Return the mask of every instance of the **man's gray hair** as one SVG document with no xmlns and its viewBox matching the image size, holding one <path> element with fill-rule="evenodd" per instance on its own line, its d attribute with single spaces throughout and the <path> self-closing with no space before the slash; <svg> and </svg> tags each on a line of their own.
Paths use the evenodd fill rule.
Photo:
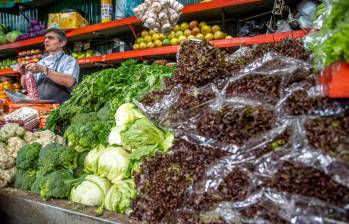
<svg viewBox="0 0 349 224">
<path fill-rule="evenodd" d="M 46 30 L 46 34 L 52 32 L 56 34 L 57 34 L 59 41 L 63 42 L 63 41 L 67 42 L 67 38 L 64 31 L 59 29 L 53 28 L 48 29 Z"/>
</svg>

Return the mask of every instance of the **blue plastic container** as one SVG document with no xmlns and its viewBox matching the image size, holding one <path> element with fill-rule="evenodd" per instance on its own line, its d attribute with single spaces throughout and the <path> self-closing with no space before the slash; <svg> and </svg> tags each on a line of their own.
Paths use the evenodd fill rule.
<svg viewBox="0 0 349 224">
<path fill-rule="evenodd" d="M 195 4 L 200 2 L 200 0 L 176 0 L 179 2 L 184 5 Z"/>
</svg>

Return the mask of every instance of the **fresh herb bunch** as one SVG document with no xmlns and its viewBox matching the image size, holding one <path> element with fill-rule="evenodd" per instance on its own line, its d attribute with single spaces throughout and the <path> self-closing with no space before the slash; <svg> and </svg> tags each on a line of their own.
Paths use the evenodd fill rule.
<svg viewBox="0 0 349 224">
<path fill-rule="evenodd" d="M 71 120 L 75 115 L 80 113 L 97 112 L 105 106 L 110 106 L 110 111 L 114 112 L 123 102 L 130 102 L 134 99 L 139 100 L 145 95 L 154 90 L 162 89 L 164 85 L 164 79 L 171 76 L 174 68 L 163 66 L 156 64 L 139 63 L 135 60 L 128 60 L 116 69 L 105 69 L 85 77 L 81 83 L 74 90 L 70 99 L 57 109 L 51 112 L 50 116 L 47 119 L 46 127 L 52 130 L 56 130 L 57 126 L 63 129 L 70 125 Z"/>
</svg>

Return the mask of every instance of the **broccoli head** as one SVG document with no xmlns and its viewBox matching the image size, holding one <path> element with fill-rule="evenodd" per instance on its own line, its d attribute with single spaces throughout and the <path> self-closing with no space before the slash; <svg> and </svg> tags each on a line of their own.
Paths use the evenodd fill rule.
<svg viewBox="0 0 349 224">
<path fill-rule="evenodd" d="M 28 169 L 26 170 L 16 168 L 15 184 L 15 188 L 18 188 L 26 191 L 30 191 L 34 182 L 35 182 L 36 176 L 36 170 L 34 169 Z"/>
<path fill-rule="evenodd" d="M 74 175 L 75 177 L 79 177 L 83 175 L 84 173 L 84 165 L 85 159 L 88 153 L 88 151 L 86 151 L 81 153 L 80 153 L 77 158 L 77 166 L 75 170 L 74 168 Z"/>
<path fill-rule="evenodd" d="M 78 180 L 73 178 L 74 177 L 72 172 L 68 170 L 57 170 L 45 176 L 45 178 L 41 181 L 40 186 L 40 196 L 44 199 L 46 200 L 52 198 L 68 198 L 69 195 L 74 183 Z"/>
<path fill-rule="evenodd" d="M 41 149 L 41 145 L 38 143 L 34 143 L 23 146 L 19 151 L 18 150 L 16 161 L 16 167 L 23 170 L 31 168 L 36 168 L 37 166 L 39 155 Z"/>
<path fill-rule="evenodd" d="M 46 146 L 40 151 L 39 158 L 39 168 L 41 172 L 46 174 L 52 171 L 63 168 L 66 169 L 72 170 L 76 168 L 77 166 L 77 152 L 73 149 L 71 147 L 62 145 L 55 143 Z"/>
<path fill-rule="evenodd" d="M 32 185 L 31 187 L 31 191 L 36 193 L 40 193 L 40 186 L 43 181 L 44 181 L 46 173 L 43 172 L 39 170 L 39 171 L 36 172 L 36 176 L 35 180 Z"/>
<path fill-rule="evenodd" d="M 96 131 L 94 128 L 94 122 L 87 122 L 89 123 L 84 123 L 72 124 L 66 131 L 64 135 L 64 137 L 68 139 L 69 145 L 72 146 L 79 152 L 92 148 L 98 144 L 98 131 L 100 131 L 101 130 Z"/>
</svg>

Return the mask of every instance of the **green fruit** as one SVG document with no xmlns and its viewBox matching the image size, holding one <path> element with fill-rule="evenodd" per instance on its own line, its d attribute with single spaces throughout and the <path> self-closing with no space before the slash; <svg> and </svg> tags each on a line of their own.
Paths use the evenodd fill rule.
<svg viewBox="0 0 349 224">
<path fill-rule="evenodd" d="M 167 39 L 164 39 L 162 43 L 164 46 L 168 46 L 171 45 L 171 40 Z"/>
<path fill-rule="evenodd" d="M 181 31 L 177 31 L 179 32 L 176 32 L 176 37 L 179 38 L 179 37 L 184 35 L 185 34 Z"/>
<path fill-rule="evenodd" d="M 184 22 L 185 23 L 182 23 L 180 27 L 181 27 L 181 29 L 183 32 L 188 29 L 190 28 L 188 23 Z"/>
<path fill-rule="evenodd" d="M 138 37 L 140 38 L 137 38 L 136 43 L 139 44 L 145 41 L 144 40 L 142 37 Z"/>
</svg>

